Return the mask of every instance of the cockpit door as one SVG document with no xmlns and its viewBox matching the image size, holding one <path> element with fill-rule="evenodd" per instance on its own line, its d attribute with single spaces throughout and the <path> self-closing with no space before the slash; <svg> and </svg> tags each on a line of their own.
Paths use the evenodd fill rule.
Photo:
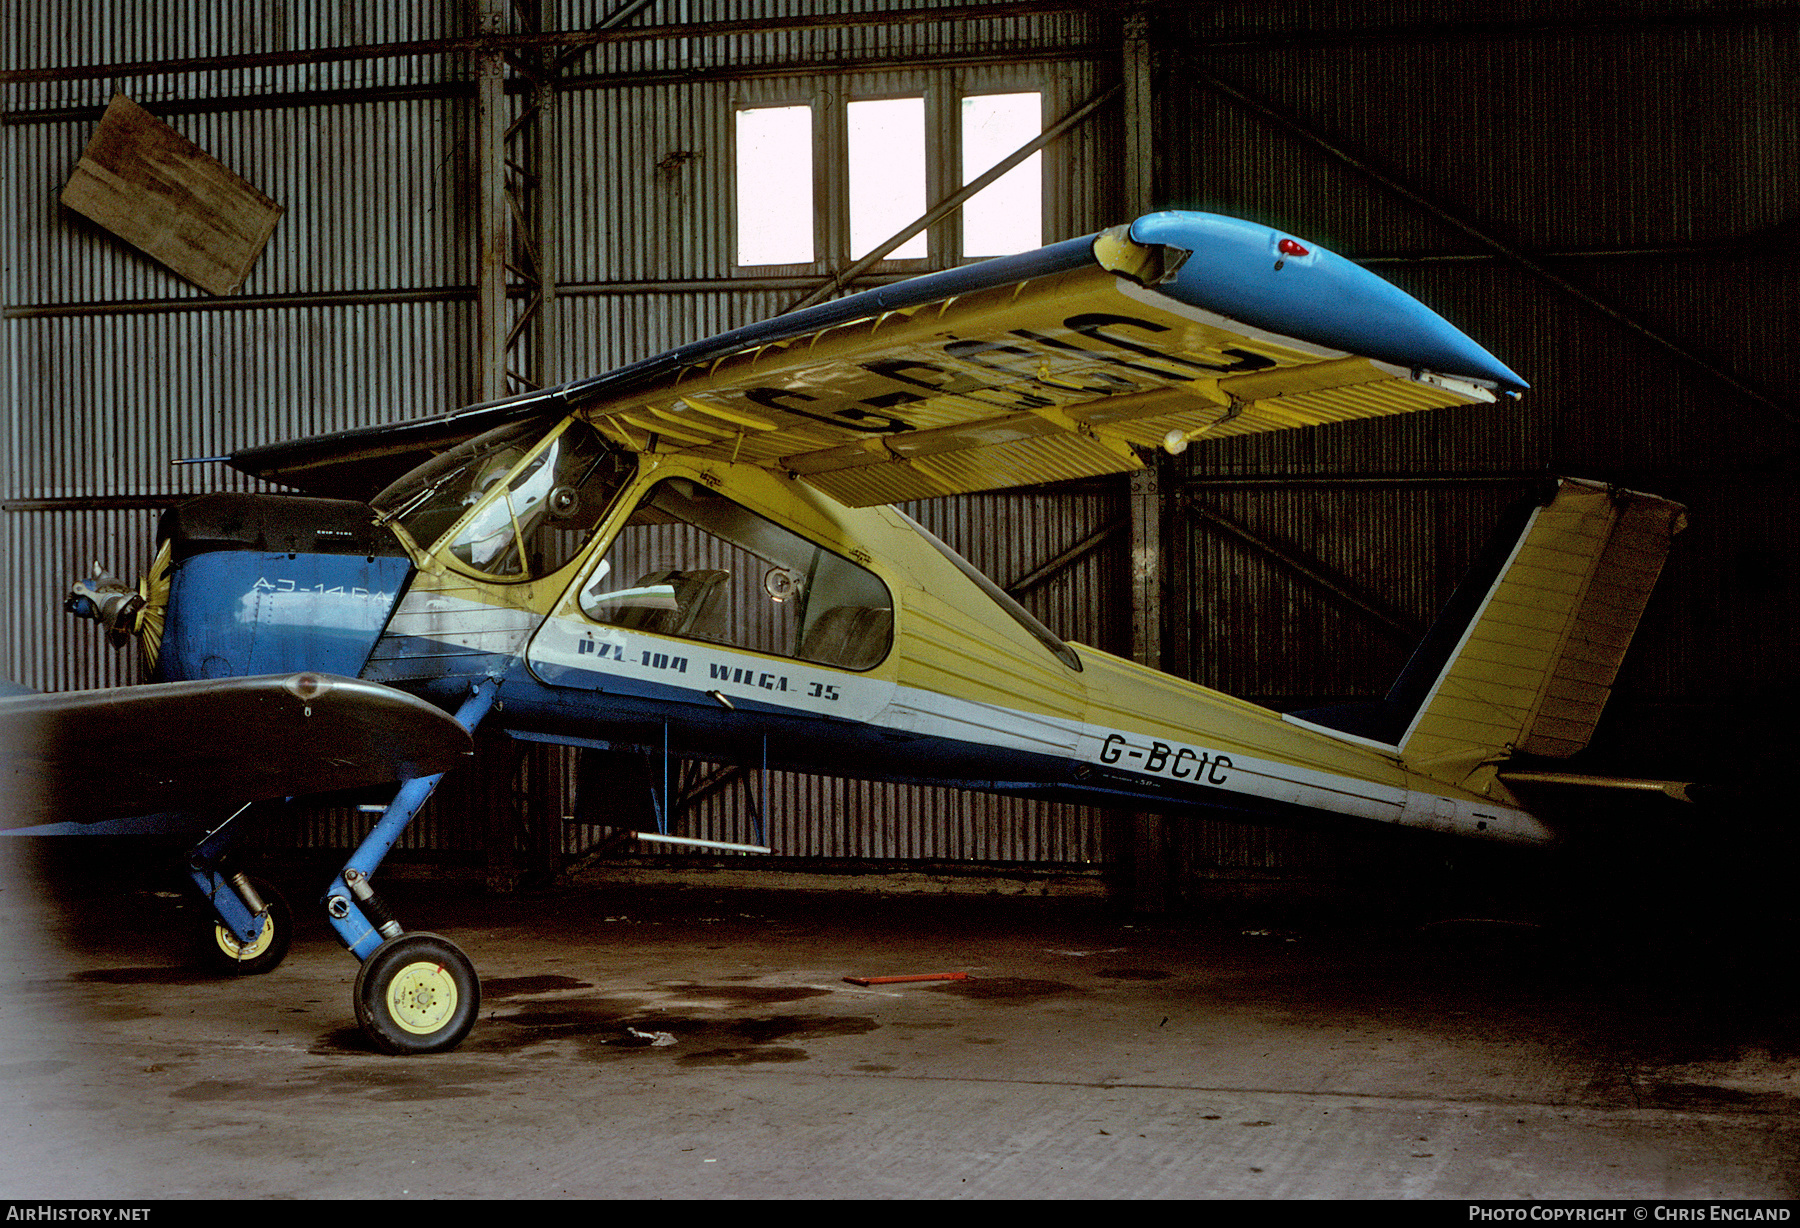
<svg viewBox="0 0 1800 1228">
<path fill-rule="evenodd" d="M 889 587 L 874 571 L 718 491 L 706 482 L 672 469 L 639 490 L 632 512 L 604 552 L 591 560 L 529 644 L 526 663 L 548 685 L 635 696 L 866 721 L 884 709 L 894 693 L 895 601 Z"/>
</svg>

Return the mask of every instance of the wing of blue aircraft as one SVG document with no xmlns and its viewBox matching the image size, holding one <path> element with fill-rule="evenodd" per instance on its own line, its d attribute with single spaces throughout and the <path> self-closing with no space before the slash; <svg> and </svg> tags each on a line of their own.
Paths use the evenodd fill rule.
<svg viewBox="0 0 1800 1228">
<path fill-rule="evenodd" d="M 453 717 L 424 701 L 380 684 L 330 675 L 306 673 L 282 676 L 210 679 L 96 691 L 11 695 L 0 699 L 1 828 L 28 828 L 71 822 L 89 824 L 142 815 L 181 812 L 221 817 L 247 802 L 421 777 L 445 771 L 471 754 L 471 736 Z"/>
<path fill-rule="evenodd" d="M 859 506 L 1100 475 L 1142 467 L 1141 450 L 1193 441 L 1495 400 L 1527 387 L 1517 375 L 1442 318 L 1378 276 L 1313 244 L 1255 223 L 1205 214 L 1161 212 L 1103 233 L 862 293 L 688 345 L 604 375 L 439 417 L 242 450 L 229 459 L 239 469 L 316 494 L 363 498 L 436 452 L 507 422 L 580 410 L 616 443 L 635 451 L 679 452 L 758 466 L 806 482 L 846 505 Z"/>
</svg>

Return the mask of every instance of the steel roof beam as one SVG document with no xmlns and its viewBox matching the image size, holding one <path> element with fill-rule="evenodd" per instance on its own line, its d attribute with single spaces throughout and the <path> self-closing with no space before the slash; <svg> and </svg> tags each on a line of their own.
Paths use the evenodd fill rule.
<svg viewBox="0 0 1800 1228">
<path fill-rule="evenodd" d="M 0 84 L 50 81 L 109 80 L 133 77 L 376 60 L 465 53 L 481 54 L 585 48 L 597 45 L 859 27 L 943 24 L 1095 11 L 1095 5 L 1067 0 L 1008 0 L 1002 3 L 899 10 L 819 14 L 592 30 L 482 34 L 437 39 L 93 65 L 0 70 Z"/>
<path fill-rule="evenodd" d="M 618 89 L 797 76 L 839 76 L 876 71 L 921 70 L 1018 64 L 1052 64 L 1099 61 L 1117 55 L 1117 46 L 1087 42 L 1046 47 L 1025 47 L 1009 50 L 926 52 L 897 56 L 721 65 L 608 74 L 586 74 L 555 78 L 555 87 L 560 94 L 577 90 Z M 473 98 L 476 86 L 472 80 L 457 79 L 429 83 L 243 94 L 224 97 L 152 100 L 138 104 L 157 116 L 228 113 L 330 105 L 350 105 L 421 100 Z M 0 111 L 0 117 L 9 125 L 97 120 L 106 108 L 94 105 Z M 537 87 L 521 75 L 506 79 L 507 93 L 527 93 Z"/>
</svg>

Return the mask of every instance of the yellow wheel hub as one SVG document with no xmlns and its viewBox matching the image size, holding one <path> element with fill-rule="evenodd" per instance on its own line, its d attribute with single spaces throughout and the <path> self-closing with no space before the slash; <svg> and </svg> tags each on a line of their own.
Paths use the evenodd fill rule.
<svg viewBox="0 0 1800 1228">
<path fill-rule="evenodd" d="M 421 961 L 404 966 L 390 981 L 385 994 L 386 1005 L 393 1021 L 405 1031 L 419 1035 L 428 1035 L 439 1030 L 449 1022 L 455 1014 L 459 1000 L 455 981 L 442 965 L 433 962 Z"/>
<path fill-rule="evenodd" d="M 255 958 L 267 951 L 273 941 L 274 929 L 273 919 L 265 914 L 262 919 L 263 923 L 257 937 L 249 944 L 240 943 L 236 936 L 222 924 L 215 923 L 214 936 L 219 947 L 227 957 L 235 961 L 247 961 Z"/>
</svg>

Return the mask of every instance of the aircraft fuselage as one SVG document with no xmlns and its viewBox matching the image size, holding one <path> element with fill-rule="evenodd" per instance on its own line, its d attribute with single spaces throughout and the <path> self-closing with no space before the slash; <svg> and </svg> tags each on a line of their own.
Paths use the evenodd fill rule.
<svg viewBox="0 0 1800 1228">
<path fill-rule="evenodd" d="M 275 496 L 212 496 L 170 515 L 171 589 L 158 666 L 160 680 L 312 670 L 359 675 L 455 708 L 484 679 L 499 684 L 492 723 L 519 737 L 597 748 L 638 747 L 749 765 L 956 786 L 1075 802 L 1281 821 L 1326 813 L 1532 843 L 1551 833 L 1525 810 L 1416 776 L 1392 754 L 1285 721 L 1279 714 L 1079 645 L 1064 644 L 912 521 L 890 508 L 853 509 L 759 468 L 655 453 L 620 458 L 579 417 L 509 433 L 459 470 L 399 481 L 375 505 Z"/>
</svg>

